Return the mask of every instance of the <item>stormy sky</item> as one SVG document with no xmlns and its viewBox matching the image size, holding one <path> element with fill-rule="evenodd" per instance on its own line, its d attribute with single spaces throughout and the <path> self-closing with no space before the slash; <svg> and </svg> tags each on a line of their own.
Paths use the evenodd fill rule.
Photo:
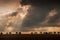
<svg viewBox="0 0 60 40">
<path fill-rule="evenodd" d="M 15 31 L 13 32 L 19 31 L 59 31 L 60 29 L 60 2 L 57 0 L 0 0 L 0 31 L 7 32 L 8 32 L 12 31 L 10 32 Z M 54 27 L 54 30 L 53 29 Z"/>
<path fill-rule="evenodd" d="M 60 25 L 60 15 L 59 17 L 60 13 L 60 2 L 57 0 L 22 0 L 22 3 L 21 1 L 22 5 L 31 5 L 32 7 L 28 10 L 29 12 L 27 15 L 27 16 L 24 21 L 22 25 L 22 27 L 27 27 L 28 29 L 34 27 L 38 28 L 41 27 L 45 28 L 46 27 L 59 27 Z"/>
<path fill-rule="evenodd" d="M 46 0 L 34 0 L 36 1 L 32 0 L 24 0 L 26 1 L 23 0 L 23 3 L 21 4 L 26 5 L 27 4 L 31 4 L 33 6 L 31 7 L 33 8 L 29 9 L 29 13 L 27 17 L 24 22 L 24 25 L 22 25 L 27 27 L 30 26 L 36 26 L 41 25 L 39 26 L 43 25 L 41 26 L 45 25 L 50 26 L 48 25 L 53 26 L 59 25 L 57 23 L 57 22 L 60 18 L 59 14 L 60 16 L 60 14 L 59 10 L 60 12 L 59 8 L 60 10 L 60 5 L 59 1 L 49 0 L 50 1 Z M 45 21 L 48 20 L 47 24 L 43 23 L 43 24 L 41 23 Z M 27 1 L 28 1 L 28 2 L 27 3 Z M 24 4 L 24 3 L 25 3 L 26 4 Z M 52 15 L 54 16 L 51 16 Z"/>
</svg>

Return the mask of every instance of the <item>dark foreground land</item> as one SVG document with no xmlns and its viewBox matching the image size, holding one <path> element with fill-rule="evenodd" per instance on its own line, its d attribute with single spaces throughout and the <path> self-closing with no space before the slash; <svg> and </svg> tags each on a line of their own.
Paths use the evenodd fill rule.
<svg viewBox="0 0 60 40">
<path fill-rule="evenodd" d="M 60 40 L 60 34 L 6 34 L 4 35 L 0 35 L 0 40 Z"/>
</svg>

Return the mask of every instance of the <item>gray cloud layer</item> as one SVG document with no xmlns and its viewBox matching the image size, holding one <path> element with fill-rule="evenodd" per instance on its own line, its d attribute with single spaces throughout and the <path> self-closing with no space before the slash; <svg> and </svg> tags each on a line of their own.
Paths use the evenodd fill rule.
<svg viewBox="0 0 60 40">
<path fill-rule="evenodd" d="M 20 24 L 21 22 L 20 18 L 14 19 L 15 21 L 9 24 L 8 26 L 10 26 L 15 29 L 13 31 L 33 31 L 33 30 L 36 30 L 34 28 L 40 28 L 40 27 L 43 28 L 43 27 L 46 27 L 46 24 L 48 28 L 49 26 L 60 26 L 60 21 L 59 20 L 60 20 L 60 16 L 59 15 L 60 15 L 60 8 L 59 7 L 60 7 L 60 5 L 58 4 L 59 2 L 57 3 L 57 1 L 54 2 L 52 1 L 52 2 L 51 1 L 47 1 L 47 2 L 46 1 L 42 1 L 42 0 L 40 1 L 39 0 L 37 1 L 37 0 L 23 0 L 21 3 L 22 4 L 22 6 L 25 6 L 25 5 L 31 5 L 31 8 L 28 10 L 28 14 L 26 15 L 26 18 L 25 17 L 22 24 L 22 26 Z M 1 24 L 3 24 L 3 25 L 0 25 L 1 27 L 0 28 L 1 30 L 0 31 L 4 31 L 3 29 L 5 29 L 6 23 L 7 23 L 8 19 L 7 17 L 11 16 L 11 17 L 17 16 L 18 12 L 13 12 L 13 13 L 11 13 L 10 15 L 7 15 L 7 17 L 5 17 L 6 19 L 2 20 L 3 22 Z M 54 13 L 56 13 L 55 15 Z M 44 30 L 44 29 L 41 29 Z M 54 10 L 56 10 L 54 11 Z M 49 13 L 51 13 L 49 14 Z M 42 2 L 41 2 L 42 1 Z M 52 11 L 53 11 L 53 12 Z M 59 25 L 58 24 L 59 24 Z M 21 26 L 21 27 L 20 26 Z M 2 28 L 2 29 L 1 28 Z M 33 30 L 32 30 L 33 29 Z"/>
</svg>

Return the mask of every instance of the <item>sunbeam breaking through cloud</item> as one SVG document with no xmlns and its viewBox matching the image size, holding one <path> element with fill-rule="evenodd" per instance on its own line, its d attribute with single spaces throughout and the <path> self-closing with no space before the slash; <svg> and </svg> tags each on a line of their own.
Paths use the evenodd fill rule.
<svg viewBox="0 0 60 40">
<path fill-rule="evenodd" d="M 24 32 L 28 32 L 26 31 L 30 32 L 35 31 L 33 32 L 38 31 L 36 32 L 43 31 L 59 31 L 60 30 L 59 26 L 60 28 L 60 4 L 59 6 L 60 3 L 58 1 L 54 1 L 50 0 L 51 1 L 45 0 L 47 1 L 41 0 L 0 0 L 0 32 L 20 32 L 18 31 Z M 53 30 L 53 28 L 54 28 L 54 29 Z"/>
</svg>

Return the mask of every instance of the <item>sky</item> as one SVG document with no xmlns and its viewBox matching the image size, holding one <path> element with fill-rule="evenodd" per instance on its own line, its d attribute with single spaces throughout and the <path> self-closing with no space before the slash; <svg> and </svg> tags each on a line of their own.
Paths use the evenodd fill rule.
<svg viewBox="0 0 60 40">
<path fill-rule="evenodd" d="M 57 0 L 48 0 L 50 1 L 46 0 L 0 0 L 0 32 L 17 32 L 15 31 L 20 32 L 18 31 L 25 32 L 30 32 L 34 31 L 32 32 L 38 31 L 36 32 L 45 31 L 49 31 L 47 32 L 53 31 L 51 32 L 55 31 L 59 31 L 60 33 L 59 29 L 60 31 L 60 2 Z"/>
</svg>

